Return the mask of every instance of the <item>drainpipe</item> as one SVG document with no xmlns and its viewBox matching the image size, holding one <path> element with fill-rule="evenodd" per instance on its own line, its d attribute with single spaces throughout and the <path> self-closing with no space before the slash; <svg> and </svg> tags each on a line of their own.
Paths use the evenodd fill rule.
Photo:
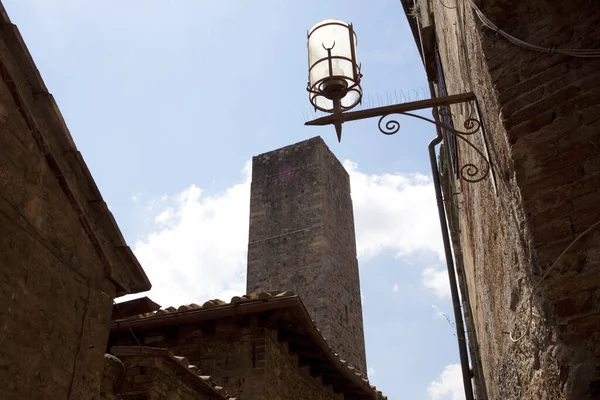
<svg viewBox="0 0 600 400">
<path fill-rule="evenodd" d="M 441 128 L 436 125 L 437 137 L 431 141 L 428 147 L 438 210 L 448 273 L 455 320 L 461 367 L 466 400 L 474 400 L 472 381 L 472 374 L 469 362 L 465 330 L 459 295 L 458 287 L 449 235 L 449 231 L 446 218 L 436 154 L 435 147 L 442 142 L 443 138 Z M 437 98 L 433 84 L 430 80 L 429 85 L 432 98 Z M 438 120 L 438 111 L 434 107 L 433 111 L 435 120 Z"/>
</svg>

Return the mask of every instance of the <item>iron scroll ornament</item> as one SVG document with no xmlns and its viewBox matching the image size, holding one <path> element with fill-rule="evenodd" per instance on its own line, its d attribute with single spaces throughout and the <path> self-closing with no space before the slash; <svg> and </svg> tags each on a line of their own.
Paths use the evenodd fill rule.
<svg viewBox="0 0 600 400">
<path fill-rule="evenodd" d="M 476 119 L 471 117 L 465 120 L 463 125 L 466 131 L 460 131 L 441 122 L 437 119 L 432 119 L 408 112 L 397 112 L 386 114 L 381 116 L 378 123 L 378 127 L 381 132 L 386 135 L 393 135 L 400 131 L 400 123 L 395 119 L 385 120 L 392 115 L 404 115 L 420 119 L 431 123 L 453 134 L 464 143 L 478 154 L 482 161 L 482 167 L 470 162 L 465 164 L 460 167 L 460 177 L 467 182 L 474 183 L 480 182 L 488 176 L 490 172 L 491 166 L 484 153 L 467 138 L 478 132 L 481 127 L 481 122 Z M 439 115 L 448 115 L 447 111 L 440 107 L 438 110 Z"/>
</svg>

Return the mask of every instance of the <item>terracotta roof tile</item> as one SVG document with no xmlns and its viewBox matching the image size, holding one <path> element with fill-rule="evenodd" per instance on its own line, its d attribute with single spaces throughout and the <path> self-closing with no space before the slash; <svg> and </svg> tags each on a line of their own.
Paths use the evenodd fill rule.
<svg viewBox="0 0 600 400">
<path fill-rule="evenodd" d="M 166 307 L 153 312 L 145 313 L 122 319 L 115 319 L 115 321 L 124 321 L 147 318 L 154 316 L 159 316 L 177 312 L 183 312 L 205 308 L 212 308 L 214 307 L 228 304 L 235 304 L 259 300 L 268 300 L 272 298 L 278 298 L 296 296 L 293 291 L 280 292 L 282 291 L 272 291 L 270 292 L 252 293 L 248 295 L 238 296 L 234 296 L 229 303 L 226 302 L 220 299 L 214 299 L 206 301 L 202 306 L 194 303 L 186 305 L 181 305 L 176 308 L 172 306 Z"/>
<path fill-rule="evenodd" d="M 215 307 L 217 306 L 226 304 L 226 302 L 222 300 L 218 299 L 213 299 L 215 300 L 210 300 L 204 303 L 202 307 L 204 308 L 208 308 Z"/>
</svg>

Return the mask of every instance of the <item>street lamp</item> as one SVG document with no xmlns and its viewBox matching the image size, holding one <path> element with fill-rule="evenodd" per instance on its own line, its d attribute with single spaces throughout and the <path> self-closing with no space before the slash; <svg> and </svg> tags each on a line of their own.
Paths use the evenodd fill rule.
<svg viewBox="0 0 600 400">
<path fill-rule="evenodd" d="M 356 45 L 356 35 L 352 25 L 342 21 L 329 19 L 318 23 L 308 31 L 309 80 L 307 88 L 311 104 L 318 110 L 332 114 L 304 123 L 313 126 L 334 125 L 338 139 L 341 143 L 342 123 L 350 121 L 379 117 L 378 129 L 386 135 L 393 135 L 399 131 L 400 125 L 397 120 L 388 120 L 389 115 L 396 114 L 417 118 L 435 124 L 438 136 L 429 143 L 429 153 L 447 266 L 457 332 L 457 338 L 466 400 L 474 399 L 471 379 L 472 373 L 469 362 L 464 324 L 445 211 L 440 180 L 435 147 L 452 136 L 471 148 L 481 160 L 480 165 L 468 162 L 459 167 L 459 178 L 468 183 L 480 182 L 490 174 L 491 165 L 485 152 L 480 149 L 469 139 L 478 132 L 481 132 L 485 148 L 485 138 L 482 124 L 478 116 L 478 109 L 475 95 L 471 92 L 441 97 L 436 97 L 434 87 L 430 82 L 432 99 L 403 103 L 356 111 L 349 111 L 361 102 L 362 96 L 360 66 L 357 62 Z M 467 104 L 470 111 L 463 124 L 465 130 L 459 130 L 440 121 L 440 116 L 451 117 L 450 108 L 451 104 Z M 432 108 L 433 119 L 414 114 L 413 111 Z"/>
<path fill-rule="evenodd" d="M 310 101 L 316 110 L 338 114 L 353 108 L 362 101 L 362 91 L 360 85 L 361 74 L 356 55 L 356 36 L 352 25 L 340 20 L 328 19 L 315 24 L 308 32 L 309 83 L 307 88 Z M 334 122 L 339 141 L 341 141 L 341 123 Z"/>
<path fill-rule="evenodd" d="M 315 24 L 308 32 L 308 46 L 309 76 L 307 88 L 310 102 L 315 109 L 332 114 L 304 123 L 313 126 L 334 125 L 338 139 L 341 143 L 342 124 L 349 121 L 380 117 L 378 126 L 380 131 L 388 136 L 399 132 L 400 126 L 398 120 L 386 120 L 391 114 L 399 114 L 416 118 L 429 122 L 440 128 L 444 140 L 449 134 L 466 144 L 480 157 L 481 165 L 466 163 L 460 167 L 460 179 L 469 182 L 479 182 L 488 176 L 491 168 L 488 157 L 469 139 L 478 132 L 483 133 L 483 127 L 478 117 L 476 98 L 472 92 L 433 98 L 429 99 L 349 112 L 347 112 L 362 102 L 361 67 L 357 61 L 356 45 L 357 41 L 353 25 L 340 20 L 328 19 Z M 453 104 L 468 104 L 471 115 L 463 122 L 464 130 L 459 130 L 440 121 L 440 116 L 450 116 L 449 106 Z M 433 107 L 433 120 L 411 112 Z"/>
</svg>

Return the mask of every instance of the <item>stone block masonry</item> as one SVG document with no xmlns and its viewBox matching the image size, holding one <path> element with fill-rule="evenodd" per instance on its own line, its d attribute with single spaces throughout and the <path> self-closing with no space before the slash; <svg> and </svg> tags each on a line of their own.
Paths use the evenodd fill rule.
<svg viewBox="0 0 600 400">
<path fill-rule="evenodd" d="M 321 138 L 318 137 L 253 157 L 248 258 L 247 291 L 292 290 L 301 297 L 316 325 L 330 342 L 336 352 L 363 373 L 366 369 L 362 310 L 353 213 L 349 177 L 344 168 L 327 147 Z"/>
<path fill-rule="evenodd" d="M 108 355 L 105 359 L 112 357 L 114 361 L 111 366 L 114 372 L 122 372 L 122 375 L 117 379 L 122 381 L 120 386 L 113 389 L 116 393 L 114 400 L 134 400 L 138 399 L 155 400 L 220 400 L 235 399 L 226 394 L 222 387 L 218 386 L 207 376 L 199 375 L 198 367 L 192 364 L 184 357 L 176 356 L 167 349 L 148 347 L 132 346 L 134 347 L 112 347 L 112 351 L 120 357 L 118 358 Z M 114 371 L 115 362 L 122 362 L 122 371 Z M 103 395 L 106 400 L 113 400 L 110 396 Z M 110 377 L 110 372 L 104 375 Z"/>
<path fill-rule="evenodd" d="M 210 376 L 211 380 L 223 387 L 222 391 L 234 398 L 251 400 L 296 399 L 327 400 L 341 400 L 345 396 L 341 393 L 335 393 L 331 385 L 325 385 L 320 378 L 311 375 L 309 366 L 301 367 L 298 355 L 290 354 L 287 343 L 278 342 L 278 331 L 253 327 L 240 327 L 236 322 L 220 320 L 213 326 L 200 323 L 167 328 L 160 331 L 137 333 L 145 345 L 150 345 L 154 348 L 168 348 L 174 353 L 186 358 L 187 362 L 194 365 L 200 375 Z M 160 394 L 159 387 L 171 381 L 163 376 L 143 374 L 144 370 L 151 372 L 152 353 L 144 354 L 142 350 L 148 351 L 152 347 L 143 347 L 136 358 L 128 358 L 116 353 L 128 367 L 122 394 L 124 399 L 136 399 L 135 394 L 141 391 L 150 393 L 157 392 L 156 397 L 149 398 L 164 399 L 164 391 Z M 119 345 L 124 343 L 134 350 L 138 349 L 130 335 L 114 338 L 111 350 L 119 349 Z M 182 391 L 181 385 L 171 384 L 170 390 Z M 204 397 L 181 397 L 195 399 Z"/>
<path fill-rule="evenodd" d="M 91 399 L 99 392 L 113 300 L 116 296 L 150 289 L 150 285 L 143 271 L 126 245 L 63 121 L 59 111 L 43 83 L 16 26 L 12 24 L 0 2 L 0 305 L 0 399 Z"/>
<path fill-rule="evenodd" d="M 299 367 L 298 356 L 290 356 L 287 344 L 277 342 L 277 331 L 266 331 L 265 334 L 267 339 L 265 343 L 265 359 L 269 367 L 266 371 L 265 377 L 266 383 L 266 396 L 269 400 L 274 399 L 281 400 L 295 398 L 294 397 L 315 400 L 344 400 L 344 393 L 335 393 L 331 386 L 324 385 L 322 380 L 311 375 L 309 366 Z"/>
<path fill-rule="evenodd" d="M 467 322 L 476 333 L 483 372 L 480 377 L 490 399 L 590 399 L 600 397 L 600 358 L 596 348 L 599 338 L 600 230 L 589 232 L 558 259 L 575 239 L 600 219 L 600 152 L 600 60 L 537 52 L 516 45 L 481 25 L 469 2 L 458 2 L 454 9 L 434 0 L 418 0 L 416 9 L 419 21 L 434 21 L 429 28 L 435 28 L 448 94 L 472 91 L 476 94 L 483 121 L 495 178 L 474 185 L 446 179 L 447 190 L 460 191 L 461 206 L 450 205 L 458 210 L 452 228 L 456 255 L 464 262 L 462 288 L 472 313 Z M 542 1 L 491 0 L 477 3 L 481 11 L 502 30 L 526 42 L 549 48 L 574 49 L 597 48 L 600 41 L 600 7 L 586 0 L 562 2 Z M 477 161 L 478 155 L 462 145 L 458 153 L 462 163 Z M 460 127 L 468 116 L 460 107 L 453 107 L 454 125 Z M 529 300 L 534 289 L 534 313 L 529 315 Z M 514 343 L 506 332 L 522 338 Z"/>
</svg>

